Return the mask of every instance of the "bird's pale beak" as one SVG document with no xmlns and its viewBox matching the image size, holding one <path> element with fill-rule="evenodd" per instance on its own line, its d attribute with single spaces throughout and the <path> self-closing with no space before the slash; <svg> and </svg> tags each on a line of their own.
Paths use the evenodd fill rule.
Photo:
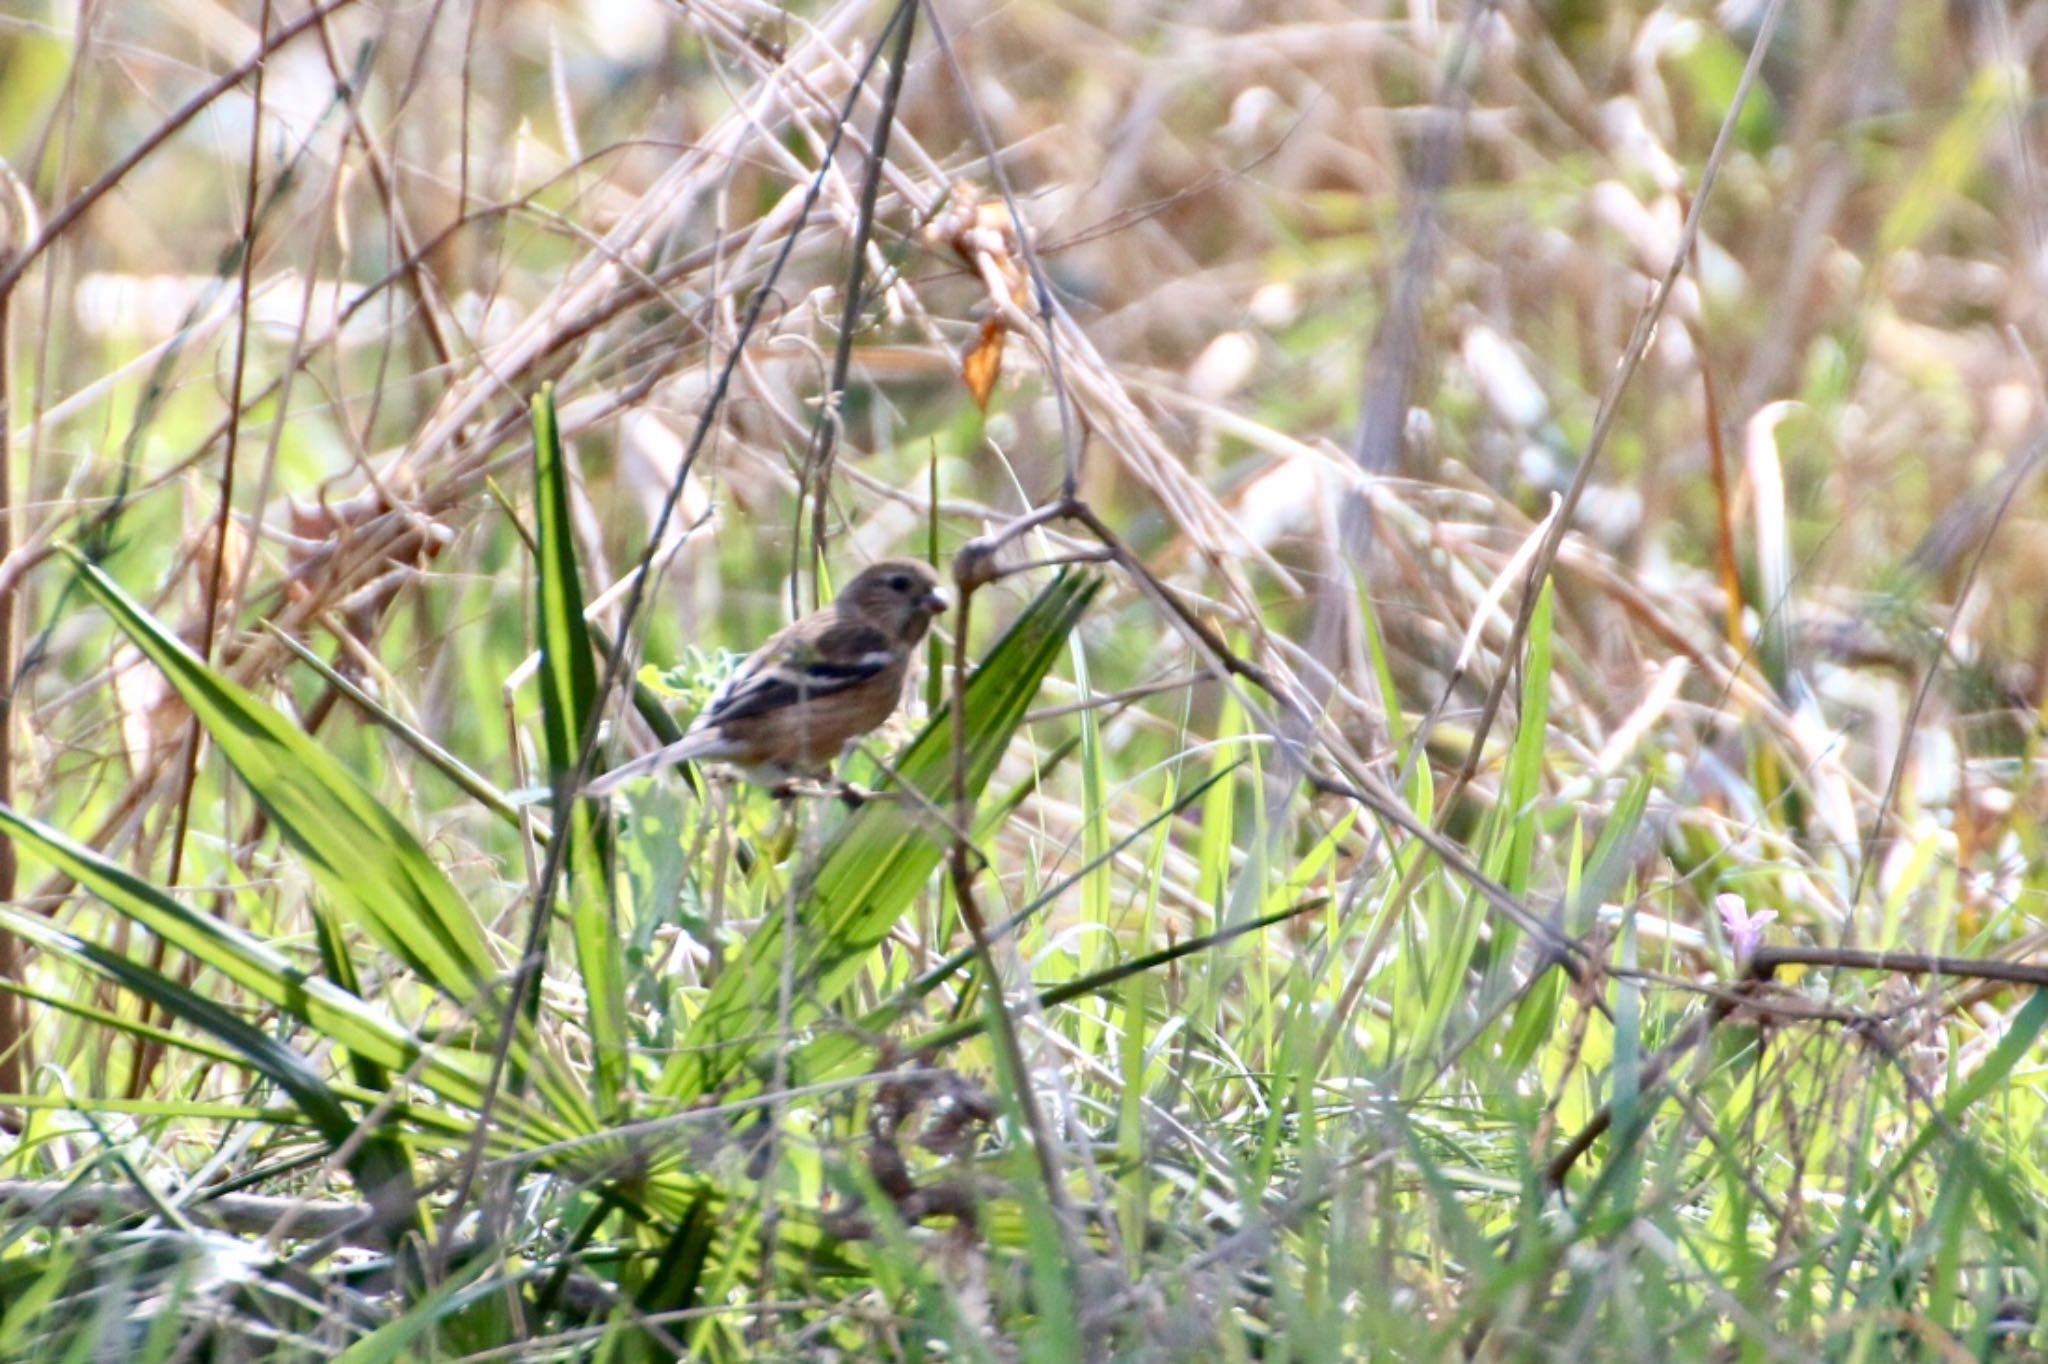
<svg viewBox="0 0 2048 1364">
<path fill-rule="evenodd" d="M 924 609 L 931 614 L 936 615 L 942 614 L 948 609 L 949 603 L 947 596 L 942 589 L 934 588 L 926 594 L 921 603 Z"/>
</svg>

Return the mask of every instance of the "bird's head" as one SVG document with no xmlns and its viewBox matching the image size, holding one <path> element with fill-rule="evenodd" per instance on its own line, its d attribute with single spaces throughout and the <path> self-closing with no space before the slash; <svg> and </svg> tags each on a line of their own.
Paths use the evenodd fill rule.
<svg viewBox="0 0 2048 1364">
<path fill-rule="evenodd" d="M 948 605 L 935 570 L 920 561 L 905 559 L 887 559 L 871 565 L 852 578 L 836 599 L 842 610 L 849 610 L 909 644 L 914 644 L 922 638 L 934 616 L 943 613 Z"/>
</svg>

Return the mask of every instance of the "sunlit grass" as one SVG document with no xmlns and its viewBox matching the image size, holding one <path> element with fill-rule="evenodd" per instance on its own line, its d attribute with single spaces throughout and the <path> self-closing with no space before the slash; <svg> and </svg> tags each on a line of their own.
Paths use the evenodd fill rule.
<svg viewBox="0 0 2048 1364">
<path fill-rule="evenodd" d="M 1571 9 L 1397 10 L 1012 5 L 920 8 L 871 219 L 861 207 L 899 4 L 340 6 L 254 67 L 174 128 L 184 102 L 306 11 L 237 3 L 0 13 L 1 425 L 0 716 L 0 1355 L 10 1358 L 1718 1359 L 2034 1358 L 2042 1277 L 2040 886 L 2039 213 L 2028 84 L 2044 31 L 2029 8 L 1789 7 L 1745 101 L 1736 96 L 1768 7 Z M 882 554 L 926 557 L 972 602 L 941 621 L 898 715 L 840 764 L 869 800 L 777 799 L 710 766 L 567 805 L 595 770 L 674 735 L 738 653 Z M 1361 473 L 1361 393 L 1403 403 L 1390 462 Z M 1652 332 L 1638 326 L 1698 201 L 1702 234 Z"/>
</svg>

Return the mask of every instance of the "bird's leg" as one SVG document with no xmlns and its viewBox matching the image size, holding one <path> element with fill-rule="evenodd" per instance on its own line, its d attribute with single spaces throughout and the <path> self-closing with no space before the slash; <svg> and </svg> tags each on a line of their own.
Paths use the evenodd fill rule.
<svg viewBox="0 0 2048 1364">
<path fill-rule="evenodd" d="M 886 798 L 886 794 L 867 790 L 835 776 L 828 778 L 792 778 L 771 788 L 771 796 L 780 801 L 788 801 L 800 798 L 819 798 L 836 797 L 853 810 L 872 799 Z"/>
<path fill-rule="evenodd" d="M 822 764 L 812 768 L 790 771 L 786 769 L 780 780 L 768 785 L 769 794 L 780 803 L 806 797 L 835 797 L 845 803 L 849 809 L 857 809 L 868 800 L 888 797 L 888 793 L 880 793 L 863 789 L 838 776 L 832 767 Z"/>
</svg>

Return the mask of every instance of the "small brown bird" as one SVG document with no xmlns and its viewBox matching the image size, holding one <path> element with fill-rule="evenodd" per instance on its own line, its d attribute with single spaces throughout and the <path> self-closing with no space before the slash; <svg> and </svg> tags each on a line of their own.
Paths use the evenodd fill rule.
<svg viewBox="0 0 2048 1364">
<path fill-rule="evenodd" d="M 584 794 L 601 797 L 638 776 L 685 761 L 715 761 L 737 766 L 750 780 L 786 790 L 796 778 L 823 773 L 851 741 L 883 723 L 898 705 L 912 652 L 947 604 L 936 573 L 924 562 L 889 558 L 867 567 L 850 581 L 831 604 L 785 627 L 748 656 L 712 697 L 681 740 L 615 768 L 588 784 Z"/>
</svg>

